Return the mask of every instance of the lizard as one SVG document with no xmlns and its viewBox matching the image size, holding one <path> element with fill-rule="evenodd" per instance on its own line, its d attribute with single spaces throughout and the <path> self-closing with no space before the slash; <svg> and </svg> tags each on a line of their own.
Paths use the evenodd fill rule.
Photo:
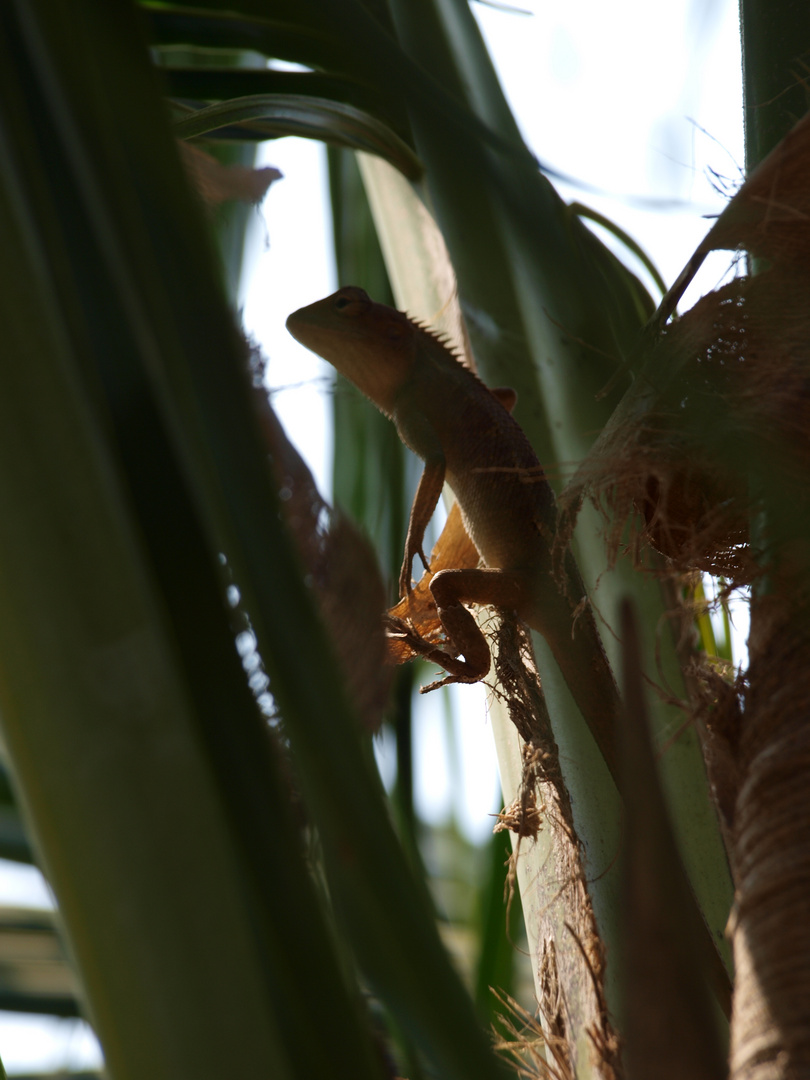
<svg viewBox="0 0 810 1080">
<path fill-rule="evenodd" d="M 445 648 L 423 641 L 399 620 L 392 631 L 407 637 L 410 648 L 447 670 L 446 681 L 477 682 L 486 677 L 492 661 L 487 641 L 466 604 L 491 605 L 511 611 L 545 638 L 615 781 L 619 783 L 616 738 L 620 699 L 579 571 L 568 547 L 563 557 L 562 573 L 555 572 L 553 550 L 557 520 L 555 496 L 529 440 L 509 410 L 516 399 L 513 391 L 489 388 L 451 351 L 444 339 L 403 312 L 373 301 L 360 287 L 348 286 L 291 314 L 285 325 L 294 338 L 342 372 L 395 424 L 401 440 L 425 462 L 411 511 L 399 584 L 401 598 L 412 590 L 412 570 L 417 555 L 429 570 L 423 549 L 424 535 L 446 481 L 455 494 L 465 527 L 484 565 L 459 569 L 441 569 L 429 583 L 446 639 Z"/>
<path fill-rule="evenodd" d="M 487 676 L 492 660 L 482 631 L 464 604 L 490 605 L 511 611 L 545 638 L 621 794 L 625 786 L 617 743 L 623 707 L 574 556 L 566 546 L 561 567 L 555 565 L 556 499 L 530 442 L 510 411 L 517 400 L 513 390 L 490 389 L 462 363 L 439 335 L 395 309 L 372 301 L 363 289 L 350 285 L 288 316 L 287 328 L 298 341 L 328 361 L 351 380 L 394 423 L 403 440 L 426 464 L 411 511 L 399 584 L 400 596 L 411 593 L 413 564 L 417 555 L 429 571 L 423 548 L 425 529 L 436 508 L 445 479 L 455 494 L 465 528 L 484 566 L 438 570 L 428 584 L 447 640 L 445 649 L 421 640 L 405 627 L 394 627 L 407 636 L 410 648 L 448 670 L 450 681 L 475 682 Z M 727 1016 L 731 998 L 729 977 L 715 942 L 690 891 L 710 981 Z M 456 557 L 467 564 L 469 556 L 465 544 L 455 546 Z"/>
</svg>

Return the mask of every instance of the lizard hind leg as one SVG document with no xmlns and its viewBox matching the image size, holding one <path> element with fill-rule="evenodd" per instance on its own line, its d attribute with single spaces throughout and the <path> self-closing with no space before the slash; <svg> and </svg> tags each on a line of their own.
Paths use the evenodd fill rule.
<svg viewBox="0 0 810 1080">
<path fill-rule="evenodd" d="M 474 617 L 464 604 L 494 605 L 508 609 L 520 609 L 524 598 L 525 579 L 522 573 L 489 568 L 442 570 L 431 580 L 430 588 L 447 640 L 447 646 L 443 649 L 425 642 L 415 650 L 429 660 L 440 664 L 449 673 L 445 678 L 421 689 L 425 692 L 450 682 L 472 683 L 482 680 L 490 670 L 491 656 L 488 642 Z"/>
<path fill-rule="evenodd" d="M 407 644 L 410 649 L 428 661 L 443 667 L 448 674 L 443 678 L 420 688 L 420 693 L 427 693 L 443 685 L 451 683 L 474 683 L 480 681 L 488 674 L 491 664 L 491 654 L 485 638 L 471 613 L 460 603 L 454 603 L 442 611 L 442 623 L 448 639 L 448 647 L 444 648 L 423 638 L 404 620 L 389 615 L 386 621 L 389 635 L 397 638 Z M 456 651 L 451 651 L 459 640 L 465 644 Z"/>
<path fill-rule="evenodd" d="M 438 687 L 452 682 L 475 683 L 485 678 L 491 668 L 491 655 L 489 645 L 473 615 L 461 602 L 455 601 L 438 611 L 451 648 L 455 647 L 461 655 L 454 655 L 444 649 L 433 648 L 430 653 L 425 654 L 425 658 L 441 665 L 449 673 L 444 678 L 419 689 L 421 693 L 426 693 Z"/>
<path fill-rule="evenodd" d="M 482 680 L 490 670 L 491 656 L 489 645 L 479 625 L 464 604 L 489 605 L 519 612 L 525 606 L 526 576 L 520 571 L 480 568 L 446 569 L 437 573 L 430 582 L 430 589 L 451 649 L 462 656 L 463 660 L 453 659 L 453 666 L 446 664 L 443 657 L 434 657 L 451 674 L 435 686 L 451 681 L 473 682 Z M 461 670 L 458 675 L 454 667 Z"/>
</svg>

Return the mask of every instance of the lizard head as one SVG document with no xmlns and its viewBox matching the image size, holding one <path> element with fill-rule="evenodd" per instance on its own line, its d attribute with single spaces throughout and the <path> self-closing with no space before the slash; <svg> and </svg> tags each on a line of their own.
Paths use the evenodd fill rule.
<svg viewBox="0 0 810 1080">
<path fill-rule="evenodd" d="M 420 329 L 404 314 L 384 305 L 373 302 L 364 290 L 355 286 L 348 286 L 323 299 L 296 311 L 287 318 L 286 326 L 291 335 L 302 344 L 328 361 L 351 381 L 385 413 L 390 416 L 393 412 L 398 392 L 407 379 L 413 363 L 415 338 Z"/>
</svg>

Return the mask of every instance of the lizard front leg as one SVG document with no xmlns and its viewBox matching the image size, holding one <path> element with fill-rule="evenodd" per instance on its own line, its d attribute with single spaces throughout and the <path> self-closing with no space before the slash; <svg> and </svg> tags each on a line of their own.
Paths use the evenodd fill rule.
<svg viewBox="0 0 810 1080">
<path fill-rule="evenodd" d="M 403 597 L 412 591 L 412 571 L 414 559 L 419 555 L 426 570 L 429 570 L 429 564 L 423 549 L 425 531 L 438 503 L 444 483 L 445 473 L 445 461 L 443 455 L 437 455 L 425 460 L 425 468 L 419 483 L 411 510 L 403 562 L 399 582 L 399 596 Z"/>
</svg>

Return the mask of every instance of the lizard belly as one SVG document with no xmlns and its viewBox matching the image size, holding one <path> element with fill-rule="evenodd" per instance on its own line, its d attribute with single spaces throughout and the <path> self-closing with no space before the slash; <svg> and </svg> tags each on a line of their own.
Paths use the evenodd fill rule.
<svg viewBox="0 0 810 1080">
<path fill-rule="evenodd" d="M 447 480 L 457 497 L 466 529 L 486 567 L 515 570 L 534 568 L 543 558 L 544 544 L 538 531 L 536 522 L 537 506 L 530 489 L 515 479 L 514 475 L 497 476 L 496 472 L 490 473 L 486 483 L 448 473 Z"/>
</svg>

